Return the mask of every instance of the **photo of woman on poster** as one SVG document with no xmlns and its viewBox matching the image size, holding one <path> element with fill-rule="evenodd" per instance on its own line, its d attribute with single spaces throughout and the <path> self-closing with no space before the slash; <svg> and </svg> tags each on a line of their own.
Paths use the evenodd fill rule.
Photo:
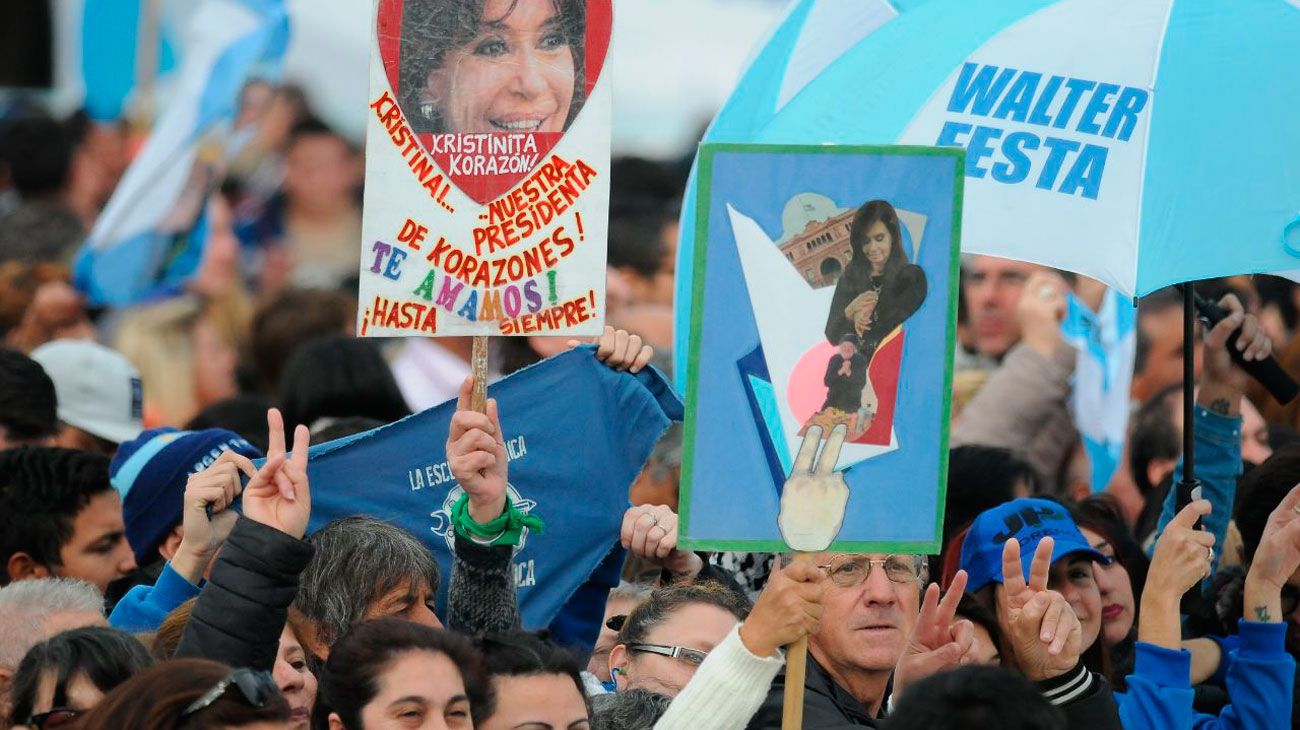
<svg viewBox="0 0 1300 730">
<path fill-rule="evenodd" d="M 850 228 L 851 259 L 837 281 L 825 329 L 826 339 L 837 345 L 846 334 L 854 334 L 859 340 L 859 350 L 869 361 L 882 340 L 916 311 L 925 300 L 927 289 L 925 273 L 920 267 L 909 262 L 901 234 L 898 216 L 893 206 L 884 200 L 873 200 L 862 205 L 854 216 Z"/>
<path fill-rule="evenodd" d="M 585 62 L 586 0 L 406 0 L 401 25 L 401 65 L 399 99 L 416 133 L 565 132 L 579 111 L 585 98 Z"/>
</svg>

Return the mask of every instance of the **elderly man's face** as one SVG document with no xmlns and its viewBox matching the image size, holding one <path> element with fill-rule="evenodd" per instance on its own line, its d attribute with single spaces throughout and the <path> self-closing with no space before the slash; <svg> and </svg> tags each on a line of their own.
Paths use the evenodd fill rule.
<svg viewBox="0 0 1300 730">
<path fill-rule="evenodd" d="M 864 671 L 893 671 L 918 618 L 921 582 L 919 578 L 906 582 L 896 582 L 890 579 L 880 562 L 890 556 L 879 554 L 851 556 L 847 555 L 821 554 L 816 557 L 818 565 L 831 565 L 832 580 L 827 582 L 820 630 L 809 639 L 810 646 L 819 660 L 841 667 L 849 667 Z M 866 579 L 856 586 L 839 585 L 834 579 L 835 568 L 847 560 L 861 560 L 865 558 L 874 561 Z"/>
</svg>

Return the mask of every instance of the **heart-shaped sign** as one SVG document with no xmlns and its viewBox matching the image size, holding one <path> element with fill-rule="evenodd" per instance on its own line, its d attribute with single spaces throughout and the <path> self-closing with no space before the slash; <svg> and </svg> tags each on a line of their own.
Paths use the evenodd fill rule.
<svg viewBox="0 0 1300 730">
<path fill-rule="evenodd" d="M 534 171 L 565 134 L 575 130 L 585 101 L 591 96 L 604 64 L 610 41 L 613 0 L 379 0 L 377 14 L 378 46 L 389 85 L 406 122 L 421 145 L 458 188 L 481 205 L 494 200 Z"/>
</svg>

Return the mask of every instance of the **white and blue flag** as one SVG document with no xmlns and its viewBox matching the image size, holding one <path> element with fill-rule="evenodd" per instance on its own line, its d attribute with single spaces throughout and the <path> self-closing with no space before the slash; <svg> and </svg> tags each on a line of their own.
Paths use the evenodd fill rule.
<svg viewBox="0 0 1300 730">
<path fill-rule="evenodd" d="M 1116 291 L 1107 289 L 1099 312 L 1094 312 L 1073 294 L 1069 296 L 1067 313 L 1061 327 L 1064 340 L 1077 350 L 1077 356 L 1070 405 L 1073 416 L 1091 465 L 1091 484 L 1093 493 L 1103 491 L 1119 466 L 1127 433 L 1130 410 L 1130 389 L 1136 354 L 1136 310 L 1132 303 Z"/>
<path fill-rule="evenodd" d="M 76 284 L 95 306 L 122 306 L 178 293 L 198 267 L 207 235 L 206 198 L 218 182 L 215 162 L 233 153 L 232 133 L 227 123 L 234 117 L 241 89 L 252 73 L 274 75 L 285 52 L 290 26 L 283 0 L 204 0 L 194 16 L 179 76 L 151 135 L 127 171 L 73 265 Z"/>
</svg>

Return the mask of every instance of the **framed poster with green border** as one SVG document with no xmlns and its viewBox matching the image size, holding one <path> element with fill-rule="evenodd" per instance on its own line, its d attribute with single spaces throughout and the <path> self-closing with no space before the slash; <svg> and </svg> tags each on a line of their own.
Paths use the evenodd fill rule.
<svg viewBox="0 0 1300 730">
<path fill-rule="evenodd" d="M 777 523 L 791 468 L 821 447 L 821 468 L 848 491 L 841 522 L 825 517 L 832 551 L 936 553 L 940 546 L 946 489 L 948 426 L 958 289 L 964 150 L 905 146 L 824 146 L 705 144 L 699 156 L 694 265 L 681 495 L 681 544 L 692 549 L 773 552 L 791 549 Z"/>
</svg>

